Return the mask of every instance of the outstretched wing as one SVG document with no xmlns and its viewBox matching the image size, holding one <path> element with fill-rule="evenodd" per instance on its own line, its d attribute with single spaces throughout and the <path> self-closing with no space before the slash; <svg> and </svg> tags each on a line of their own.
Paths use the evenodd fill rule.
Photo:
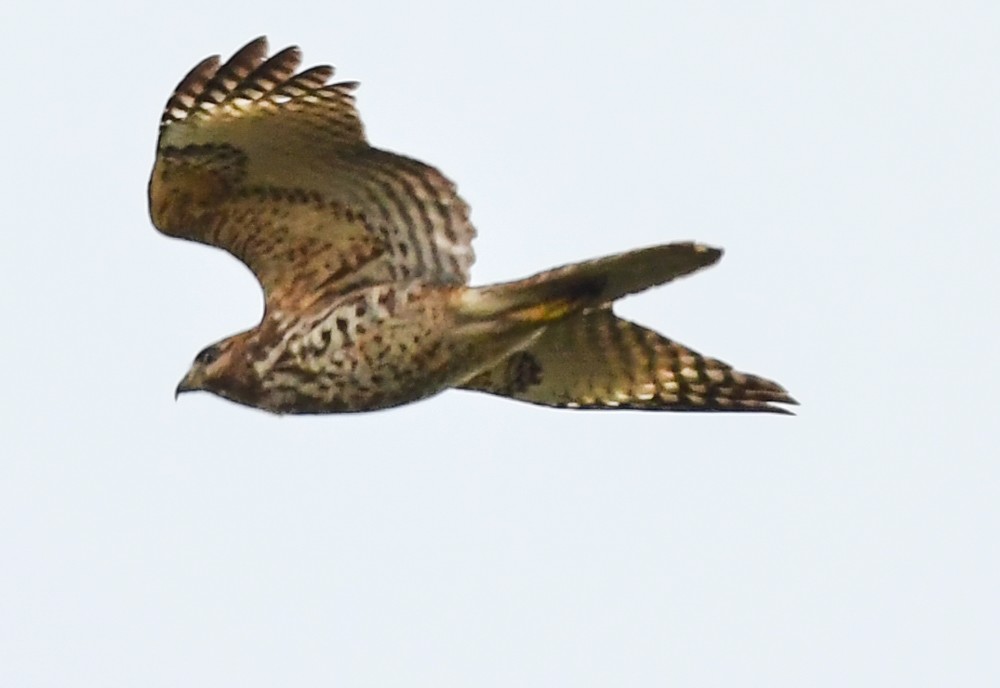
<svg viewBox="0 0 1000 688">
<path fill-rule="evenodd" d="M 467 382 L 460 387 L 542 405 L 567 408 L 602 409 L 612 408 L 671 411 L 750 411 L 790 413 L 775 404 L 797 404 L 780 385 L 764 378 L 740 372 L 717 360 L 703 356 L 655 332 L 615 316 L 609 307 L 575 315 L 552 324 L 533 342 Z"/>
<path fill-rule="evenodd" d="M 348 290 L 365 284 L 414 278 L 443 283 L 466 283 L 474 256 L 470 245 L 475 233 L 468 219 L 468 208 L 450 181 L 436 169 L 415 160 L 369 146 L 352 96 L 356 82 L 328 83 L 334 68 L 320 65 L 297 73 L 301 58 L 298 47 L 290 47 L 268 58 L 265 37 L 250 42 L 222 66 L 217 56 L 202 61 L 179 84 L 162 115 L 156 160 L 149 187 L 150 210 L 154 225 L 166 234 L 223 248 L 244 262 L 262 283 L 268 304 L 300 305 L 324 292 Z"/>
</svg>

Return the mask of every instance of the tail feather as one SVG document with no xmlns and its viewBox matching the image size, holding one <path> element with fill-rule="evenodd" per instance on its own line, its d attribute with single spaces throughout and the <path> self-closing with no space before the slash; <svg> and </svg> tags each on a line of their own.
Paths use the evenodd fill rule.
<svg viewBox="0 0 1000 688">
<path fill-rule="evenodd" d="M 521 333 L 511 349 L 482 344 L 477 350 L 499 351 L 499 357 L 484 357 L 487 367 L 471 371 L 458 387 L 549 406 L 569 408 L 614 408 L 683 411 L 750 411 L 791 413 L 777 404 L 797 404 L 781 386 L 769 380 L 740 372 L 720 361 L 703 356 L 655 332 L 615 316 L 610 305 L 619 298 L 680 277 L 717 262 L 722 251 L 698 244 L 680 243 L 648 248 L 557 268 L 520 281 L 461 291 L 458 311 L 465 324 L 464 335 L 478 334 L 483 342 L 512 346 L 500 340 L 499 333 Z"/>
<path fill-rule="evenodd" d="M 465 383 L 461 387 L 547 406 L 586 409 L 630 409 L 676 411 L 752 411 L 791 414 L 789 410 L 771 404 L 798 404 L 780 385 L 764 378 L 736 371 L 721 361 L 705 357 L 650 330 L 615 316 L 609 307 L 573 315 L 548 326 L 538 338 Z"/>
</svg>

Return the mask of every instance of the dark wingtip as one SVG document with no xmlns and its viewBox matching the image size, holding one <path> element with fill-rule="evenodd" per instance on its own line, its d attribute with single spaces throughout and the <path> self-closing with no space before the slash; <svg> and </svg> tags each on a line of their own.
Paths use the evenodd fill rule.
<svg viewBox="0 0 1000 688">
<path fill-rule="evenodd" d="M 705 254 L 705 265 L 710 265 L 719 261 L 724 254 L 724 248 L 711 246 L 706 244 L 694 243 L 693 246 L 696 252 Z"/>
</svg>

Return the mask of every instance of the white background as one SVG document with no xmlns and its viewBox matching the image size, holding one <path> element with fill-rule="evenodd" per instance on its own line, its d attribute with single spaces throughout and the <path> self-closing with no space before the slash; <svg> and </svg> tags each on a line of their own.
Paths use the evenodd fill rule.
<svg viewBox="0 0 1000 688">
<path fill-rule="evenodd" d="M 0 11 L 3 74 L 0 249 L 3 386 L 0 456 L 0 686 L 332 686 L 996 686 L 1000 680 L 998 384 L 998 262 L 1000 258 L 1000 13 L 995 2 L 412 3 L 178 2 L 118 4 L 98 0 L 76 4 L 9 2 Z M 804 403 L 796 417 L 553 411 L 457 391 L 406 408 L 362 416 L 277 418 L 200 394 L 173 401 L 173 387 L 201 346 L 256 323 L 262 302 L 250 272 L 221 252 L 161 237 L 148 223 L 145 194 L 159 114 L 174 84 L 203 55 L 231 52 L 263 32 L 276 48 L 298 42 L 309 64 L 333 62 L 341 78 L 362 80 L 359 101 L 373 143 L 435 163 L 460 184 L 480 232 L 475 283 L 513 278 L 568 261 L 655 243 L 692 239 L 723 246 L 728 253 L 712 270 L 622 303 L 620 312 L 740 368 L 779 380 Z"/>
</svg>

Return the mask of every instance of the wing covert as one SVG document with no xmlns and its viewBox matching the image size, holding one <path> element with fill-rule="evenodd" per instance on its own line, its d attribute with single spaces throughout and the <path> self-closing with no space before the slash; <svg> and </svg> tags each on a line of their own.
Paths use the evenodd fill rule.
<svg viewBox="0 0 1000 688">
<path fill-rule="evenodd" d="M 217 56 L 202 61 L 180 82 L 162 114 L 156 162 L 150 182 L 150 210 L 155 226 L 166 234 L 224 248 L 248 265 L 263 285 L 269 303 L 294 297 L 298 301 L 319 290 L 345 290 L 366 284 L 415 278 L 444 283 L 466 283 L 474 257 L 471 246 L 475 232 L 468 218 L 468 207 L 447 178 L 430 165 L 369 146 L 354 101 L 355 82 L 328 83 L 334 68 L 320 65 L 297 73 L 301 59 L 299 48 L 289 47 L 267 58 L 267 42 L 262 36 L 248 44 L 223 64 Z"/>
</svg>

